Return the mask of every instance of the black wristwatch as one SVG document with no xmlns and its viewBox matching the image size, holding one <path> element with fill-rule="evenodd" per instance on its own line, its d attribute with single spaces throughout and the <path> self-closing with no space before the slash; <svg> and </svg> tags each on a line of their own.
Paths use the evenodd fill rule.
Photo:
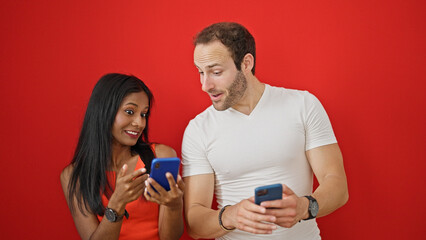
<svg viewBox="0 0 426 240">
<path fill-rule="evenodd" d="M 117 212 L 110 208 L 106 208 L 105 213 L 106 214 L 104 214 L 108 221 L 109 220 L 111 222 L 115 222 L 119 221 L 123 218 L 125 214 L 124 214 L 120 216 L 117 213 Z"/>
<path fill-rule="evenodd" d="M 309 200 L 309 204 L 308 211 L 309 217 L 303 220 L 309 220 L 315 218 L 316 218 L 317 215 L 319 210 L 319 206 L 316 200 L 316 199 L 311 196 L 304 196 Z"/>
</svg>

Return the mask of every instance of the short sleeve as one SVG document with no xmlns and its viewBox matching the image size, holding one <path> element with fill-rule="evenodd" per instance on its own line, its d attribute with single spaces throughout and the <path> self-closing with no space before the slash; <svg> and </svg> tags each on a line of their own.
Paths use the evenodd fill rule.
<svg viewBox="0 0 426 240">
<path fill-rule="evenodd" d="M 194 120 L 191 120 L 186 129 L 184 133 L 182 144 L 182 169 L 183 171 L 182 176 L 185 177 L 195 175 L 212 173 L 214 172 L 207 158 L 206 152 L 206 147 L 204 139 L 201 131 L 196 124 Z"/>
<path fill-rule="evenodd" d="M 306 92 L 305 99 L 305 128 L 306 144 L 305 149 L 306 151 L 314 148 L 330 144 L 336 143 L 337 141 L 335 136 L 328 116 L 324 108 L 320 102 L 315 96 L 310 93 Z"/>
</svg>

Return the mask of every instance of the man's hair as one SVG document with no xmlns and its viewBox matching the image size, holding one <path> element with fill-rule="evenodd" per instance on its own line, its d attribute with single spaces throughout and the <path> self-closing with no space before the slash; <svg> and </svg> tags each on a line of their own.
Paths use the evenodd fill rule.
<svg viewBox="0 0 426 240">
<path fill-rule="evenodd" d="M 251 53 L 256 61 L 255 45 L 255 41 L 253 37 L 247 29 L 243 26 L 237 23 L 231 22 L 219 22 L 211 25 L 205 28 L 195 36 L 193 44 L 196 46 L 199 44 L 206 44 L 216 40 L 218 40 L 227 47 L 230 52 L 236 66 L 239 71 L 241 70 L 241 64 L 244 57 L 247 53 Z M 255 73 L 255 61 L 251 70 L 254 75 Z"/>
</svg>

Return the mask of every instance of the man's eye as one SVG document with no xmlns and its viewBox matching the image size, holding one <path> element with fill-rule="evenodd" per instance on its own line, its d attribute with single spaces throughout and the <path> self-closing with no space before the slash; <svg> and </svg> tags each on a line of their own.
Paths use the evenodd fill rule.
<svg viewBox="0 0 426 240">
<path fill-rule="evenodd" d="M 219 71 L 217 71 L 212 73 L 215 75 L 220 75 L 222 73 Z"/>
<path fill-rule="evenodd" d="M 145 118 L 149 115 L 146 113 L 142 113 L 141 116 L 143 118 Z"/>
<path fill-rule="evenodd" d="M 134 114 L 133 110 L 125 110 L 126 113 L 130 115 L 133 115 Z"/>
</svg>

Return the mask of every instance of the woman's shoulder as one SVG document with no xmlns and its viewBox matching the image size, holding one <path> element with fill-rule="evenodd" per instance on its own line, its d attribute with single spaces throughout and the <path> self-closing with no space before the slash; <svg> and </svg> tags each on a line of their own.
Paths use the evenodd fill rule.
<svg viewBox="0 0 426 240">
<path fill-rule="evenodd" d="M 175 157 L 177 156 L 175 150 L 171 147 L 167 145 L 163 144 L 155 144 L 155 151 L 156 157 L 161 158 L 166 158 Z"/>
<path fill-rule="evenodd" d="M 72 172 L 74 168 L 75 167 L 71 164 L 67 166 L 66 166 L 62 171 L 60 175 L 60 180 L 63 186 L 66 183 L 68 183 L 70 179 Z"/>
</svg>

